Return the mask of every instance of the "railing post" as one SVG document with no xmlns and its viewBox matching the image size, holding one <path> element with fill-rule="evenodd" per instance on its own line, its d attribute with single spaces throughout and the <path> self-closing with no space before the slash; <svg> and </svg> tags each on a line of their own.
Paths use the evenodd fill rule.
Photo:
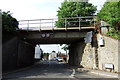
<svg viewBox="0 0 120 80">
<path fill-rule="evenodd" d="M 28 19 L 27 28 L 27 32 L 29 29 L 29 21 Z"/>
<path fill-rule="evenodd" d="M 54 30 L 53 23 L 54 23 L 52 18 L 52 30 Z"/>
<path fill-rule="evenodd" d="M 81 28 L 80 26 L 81 24 L 80 25 L 80 20 L 81 18 L 79 16 L 79 32 Z"/>
<path fill-rule="evenodd" d="M 95 27 L 95 17 L 93 18 L 94 20 L 94 29 Z"/>
<path fill-rule="evenodd" d="M 65 29 L 67 32 L 67 22 L 65 17 Z"/>
<path fill-rule="evenodd" d="M 40 20 L 39 31 L 41 31 L 41 18 Z"/>
</svg>

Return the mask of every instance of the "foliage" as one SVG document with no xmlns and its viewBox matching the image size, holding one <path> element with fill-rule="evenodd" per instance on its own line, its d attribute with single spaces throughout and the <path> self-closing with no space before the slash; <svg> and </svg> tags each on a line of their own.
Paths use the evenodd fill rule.
<svg viewBox="0 0 120 80">
<path fill-rule="evenodd" d="M 49 56 L 49 53 L 44 53 L 43 56 Z"/>
<path fill-rule="evenodd" d="M 62 49 L 67 52 L 67 50 L 68 50 L 70 45 L 69 44 L 65 44 L 61 49 Z M 62 46 L 64 44 L 59 45 Z"/>
<path fill-rule="evenodd" d="M 53 50 L 52 53 L 56 53 L 57 52 Z"/>
<path fill-rule="evenodd" d="M 113 38 L 120 40 L 120 30 L 111 29 L 107 34 L 107 36 L 111 36 Z"/>
<path fill-rule="evenodd" d="M 68 49 L 68 46 L 66 45 L 61 48 L 65 51 L 69 50 Z"/>
<path fill-rule="evenodd" d="M 57 21 L 55 25 L 58 27 L 65 27 L 65 20 L 60 18 L 76 17 L 91 16 L 93 16 L 96 10 L 96 7 L 91 4 L 92 3 L 84 2 L 70 2 L 65 0 L 61 5 L 61 8 L 60 6 L 58 12 L 57 10 L 58 14 L 57 15 L 59 20 Z M 73 20 L 77 21 L 74 19 L 69 19 L 71 20 L 67 19 L 67 21 L 75 21 Z M 67 25 L 75 25 L 71 23 L 72 24 L 68 23 Z"/>
<path fill-rule="evenodd" d="M 100 20 L 103 20 L 110 24 L 110 26 L 116 29 L 116 30 L 120 30 L 120 26 L 119 28 L 120 24 L 120 1 L 118 2 L 106 2 L 103 6 L 103 7 L 99 13 L 97 15 Z"/>
<path fill-rule="evenodd" d="M 5 12 L 1 12 L 0 10 L 0 12 L 2 15 L 2 30 L 3 34 L 8 34 L 6 33 L 10 34 L 8 33 L 13 33 L 17 30 L 15 29 L 18 28 L 18 21 L 13 17 L 12 16 L 10 12 L 11 11 Z"/>
<path fill-rule="evenodd" d="M 114 28 L 110 30 L 107 34 L 107 35 L 112 37 L 116 39 L 120 39 L 120 1 L 118 2 L 107 2 L 104 4 L 102 9 L 101 10 L 97 15 L 99 20 L 103 20 L 110 24 L 110 27 Z"/>
</svg>

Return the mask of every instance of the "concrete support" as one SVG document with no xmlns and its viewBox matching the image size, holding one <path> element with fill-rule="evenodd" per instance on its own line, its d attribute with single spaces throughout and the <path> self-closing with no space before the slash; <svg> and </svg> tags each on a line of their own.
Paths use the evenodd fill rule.
<svg viewBox="0 0 120 80">
<path fill-rule="evenodd" d="M 84 41 L 82 41 L 78 43 L 72 43 L 69 48 L 69 58 L 70 56 L 69 60 L 69 64 L 75 66 L 81 67 L 81 65 L 80 65 L 82 60 L 82 56 L 84 52 L 85 45 Z"/>
<path fill-rule="evenodd" d="M 98 45 L 97 44 L 97 40 L 94 34 L 94 37 L 92 41 L 92 43 L 85 43 L 84 40 L 80 40 L 82 41 L 76 43 L 72 43 L 69 48 L 69 58 L 70 56 L 69 60 L 69 64 L 74 66 L 81 67 L 92 68 L 93 69 L 98 67 L 98 56 L 97 49 Z"/>
<path fill-rule="evenodd" d="M 2 70 L 5 71 L 11 69 L 15 69 L 17 66 L 17 59 L 18 53 L 17 55 L 18 51 L 18 39 L 19 38 L 15 37 L 6 42 L 2 44 Z"/>
<path fill-rule="evenodd" d="M 15 68 L 27 66 L 33 64 L 34 62 L 34 53 L 35 49 L 34 46 L 33 46 L 30 44 L 23 41 L 21 41 L 16 37 L 13 38 L 4 43 L 3 43 L 2 47 L 3 45 L 2 50 L 2 68 L 3 72 L 10 70 L 17 69 Z"/>
<path fill-rule="evenodd" d="M 35 47 L 32 45 L 26 42 L 20 41 L 19 40 L 18 51 L 18 55 L 17 66 L 22 67 L 32 65 L 34 63 L 34 59 Z"/>
</svg>

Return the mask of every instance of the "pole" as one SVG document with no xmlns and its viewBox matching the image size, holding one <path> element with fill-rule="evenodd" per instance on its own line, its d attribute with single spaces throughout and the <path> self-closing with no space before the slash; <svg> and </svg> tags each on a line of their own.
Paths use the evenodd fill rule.
<svg viewBox="0 0 120 80">
<path fill-rule="evenodd" d="M 66 22 L 67 22 L 65 17 L 65 30 L 67 31 L 67 23 Z"/>
<path fill-rule="evenodd" d="M 80 17 L 79 20 L 79 32 L 81 28 L 80 27 Z"/>
<path fill-rule="evenodd" d="M 29 21 L 28 19 L 27 30 L 28 32 L 29 29 Z"/>
<path fill-rule="evenodd" d="M 41 31 L 41 18 L 40 20 L 39 31 Z"/>
</svg>

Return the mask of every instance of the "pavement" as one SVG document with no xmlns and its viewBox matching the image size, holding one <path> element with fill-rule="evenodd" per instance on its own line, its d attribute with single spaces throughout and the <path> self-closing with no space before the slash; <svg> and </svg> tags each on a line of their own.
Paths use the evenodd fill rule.
<svg viewBox="0 0 120 80">
<path fill-rule="evenodd" d="M 77 68 L 76 71 L 83 71 L 89 73 L 95 74 L 103 76 L 105 76 L 113 78 L 120 78 L 118 75 L 120 75 L 120 74 L 116 73 L 103 71 L 99 70 L 95 70 L 83 68 Z"/>
</svg>

